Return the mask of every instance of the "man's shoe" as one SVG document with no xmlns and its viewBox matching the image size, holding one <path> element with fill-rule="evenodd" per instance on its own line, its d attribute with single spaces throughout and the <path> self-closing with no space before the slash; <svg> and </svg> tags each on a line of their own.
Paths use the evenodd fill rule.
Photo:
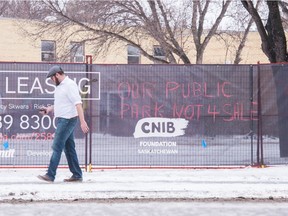
<svg viewBox="0 0 288 216">
<path fill-rule="evenodd" d="M 51 183 L 53 183 L 53 179 L 52 181 L 48 175 L 38 175 L 37 177 L 41 180 Z"/>
<path fill-rule="evenodd" d="M 69 179 L 64 179 L 64 182 L 81 182 L 84 180 L 81 178 L 70 177 Z"/>
</svg>

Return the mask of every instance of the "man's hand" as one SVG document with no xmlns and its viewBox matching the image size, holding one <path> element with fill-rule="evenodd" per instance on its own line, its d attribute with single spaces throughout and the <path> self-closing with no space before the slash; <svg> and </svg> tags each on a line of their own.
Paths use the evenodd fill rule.
<svg viewBox="0 0 288 216">
<path fill-rule="evenodd" d="M 39 110 L 39 111 L 42 115 L 46 115 L 54 110 L 53 106 L 50 106 L 46 107 L 41 107 Z"/>
<path fill-rule="evenodd" d="M 43 107 L 39 109 L 39 113 L 43 115 L 47 113 L 47 111 L 45 107 Z"/>
<path fill-rule="evenodd" d="M 81 122 L 81 128 L 83 132 L 84 133 L 88 133 L 89 129 L 88 125 L 87 125 L 86 121 L 82 121 L 84 122 Z"/>
</svg>

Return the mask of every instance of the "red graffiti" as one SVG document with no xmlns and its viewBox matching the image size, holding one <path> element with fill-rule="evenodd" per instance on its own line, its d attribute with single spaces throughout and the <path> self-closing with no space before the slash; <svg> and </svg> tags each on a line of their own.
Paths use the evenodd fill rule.
<svg viewBox="0 0 288 216">
<path fill-rule="evenodd" d="M 155 117 L 163 117 L 162 111 L 163 112 L 164 105 L 156 103 L 153 105 L 140 105 L 135 103 L 131 104 L 123 103 L 121 107 L 121 114 L 120 112 L 121 119 L 125 118 L 125 116 L 128 117 L 138 119 L 138 118 Z"/>
<path fill-rule="evenodd" d="M 122 82 L 118 84 L 118 94 L 121 99 L 126 99 L 130 98 L 134 99 L 143 98 L 153 98 L 154 96 L 154 94 L 155 84 L 150 82 L 136 83 L 124 82 Z"/>
<path fill-rule="evenodd" d="M 213 87 L 208 85 L 206 82 L 202 83 L 195 82 L 191 83 L 180 83 L 173 81 L 169 82 L 167 82 L 165 88 L 165 94 L 166 98 L 168 98 L 173 95 L 182 97 L 183 98 L 203 97 L 207 98 L 211 98 L 220 97 L 229 98 L 233 96 L 234 95 L 229 94 L 228 89 L 229 91 L 229 85 L 231 88 L 231 83 L 229 82 L 219 82 Z"/>
<path fill-rule="evenodd" d="M 209 84 L 206 82 L 201 83 L 197 82 L 184 83 L 173 81 L 168 81 L 161 87 L 151 82 L 143 82 L 139 83 L 135 82 L 124 81 L 119 83 L 118 84 L 118 95 L 121 99 L 121 104 L 120 115 L 121 119 L 128 118 L 138 119 L 152 117 L 161 117 L 184 118 L 193 121 L 198 121 L 202 118 L 209 117 L 213 119 L 213 122 L 220 120 L 225 122 L 258 120 L 257 104 L 256 102 L 248 103 L 250 102 L 235 101 L 235 98 L 232 99 L 233 95 L 232 83 L 227 81 L 220 81 L 213 84 Z M 189 104 L 193 101 L 195 104 Z"/>
</svg>

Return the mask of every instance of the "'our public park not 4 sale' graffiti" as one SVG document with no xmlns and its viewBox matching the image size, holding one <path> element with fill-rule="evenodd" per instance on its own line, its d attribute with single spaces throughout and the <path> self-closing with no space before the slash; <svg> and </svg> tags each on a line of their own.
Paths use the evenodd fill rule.
<svg viewBox="0 0 288 216">
<path fill-rule="evenodd" d="M 121 99 L 121 103 L 120 116 L 122 119 L 129 118 L 137 119 L 155 117 L 166 118 L 182 118 L 191 121 L 199 121 L 202 116 L 212 117 L 214 122 L 218 118 L 220 118 L 225 122 L 238 121 L 243 121 L 258 120 L 257 113 L 257 101 L 241 100 L 237 94 L 233 95 L 233 90 L 235 91 L 234 83 L 227 81 L 220 81 L 215 83 L 199 82 L 194 81 L 192 82 L 187 81 L 183 82 L 170 81 L 166 81 L 160 84 L 152 82 L 132 82 L 124 81 L 119 83 L 118 84 L 118 94 Z"/>
</svg>

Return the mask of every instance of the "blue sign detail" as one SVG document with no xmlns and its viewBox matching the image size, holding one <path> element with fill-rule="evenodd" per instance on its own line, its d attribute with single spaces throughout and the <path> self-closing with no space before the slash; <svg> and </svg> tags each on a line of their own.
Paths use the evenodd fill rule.
<svg viewBox="0 0 288 216">
<path fill-rule="evenodd" d="M 8 141 L 5 141 L 3 144 L 4 150 L 8 150 L 9 149 L 9 145 Z"/>
<path fill-rule="evenodd" d="M 207 144 L 205 140 L 203 138 L 202 143 L 202 147 L 205 148 L 207 147 Z"/>
</svg>

